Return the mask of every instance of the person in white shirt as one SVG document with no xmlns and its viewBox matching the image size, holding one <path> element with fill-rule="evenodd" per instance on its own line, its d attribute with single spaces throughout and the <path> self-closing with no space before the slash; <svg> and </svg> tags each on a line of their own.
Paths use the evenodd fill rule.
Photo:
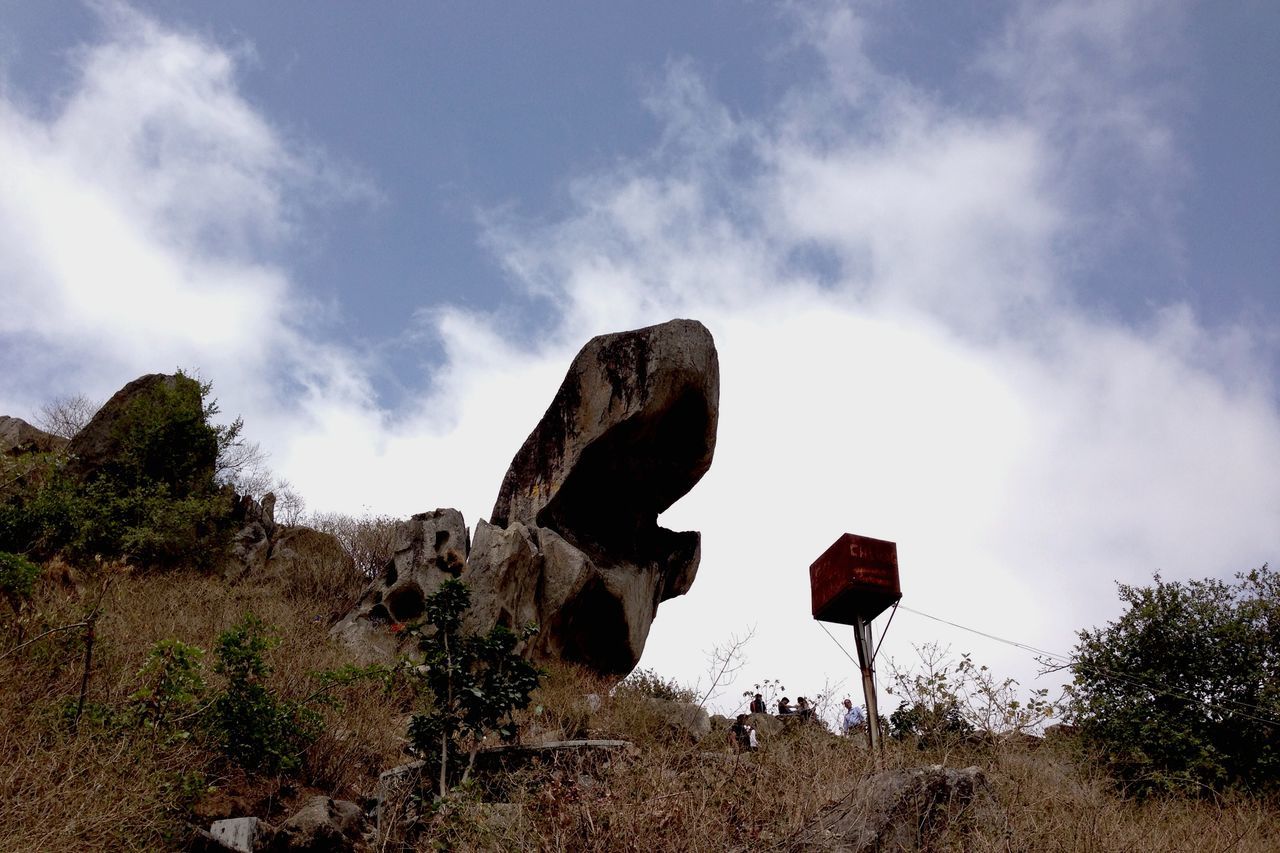
<svg viewBox="0 0 1280 853">
<path fill-rule="evenodd" d="M 863 727 L 866 720 L 865 715 L 861 707 L 855 707 L 850 699 L 846 698 L 843 702 L 845 712 L 841 721 L 841 729 L 843 734 L 848 735 L 852 734 Z"/>
</svg>

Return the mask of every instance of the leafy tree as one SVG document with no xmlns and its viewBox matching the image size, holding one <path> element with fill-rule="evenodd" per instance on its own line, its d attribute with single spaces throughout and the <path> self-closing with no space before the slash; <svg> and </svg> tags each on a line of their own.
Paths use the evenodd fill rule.
<svg viewBox="0 0 1280 853">
<path fill-rule="evenodd" d="M 1165 583 L 1157 573 L 1151 586 L 1119 585 L 1119 596 L 1128 608 L 1121 617 L 1104 628 L 1080 631 L 1075 654 L 1072 710 L 1082 736 L 1100 747 L 1114 775 L 1139 795 L 1160 790 L 1215 790 L 1234 785 L 1257 789 L 1275 787 L 1280 777 L 1280 576 L 1265 566 L 1236 576 L 1235 584 L 1213 579 Z"/>
<path fill-rule="evenodd" d="M 945 747 L 962 741 L 975 731 L 962 712 L 959 683 L 952 677 L 960 674 L 958 667 L 953 673 L 949 650 L 933 644 L 915 648 L 921 664 L 920 669 L 903 670 L 891 663 L 891 684 L 885 688 L 888 693 L 902 697 L 899 706 L 889 717 L 890 735 L 899 741 L 914 738 L 920 747 Z"/>
<path fill-rule="evenodd" d="M 1040 688 L 1023 693 L 1015 679 L 996 677 L 988 667 L 974 662 L 970 654 L 962 653 L 958 661 L 951 659 L 949 650 L 933 643 L 916 648 L 922 667 L 918 670 L 901 670 L 894 666 L 888 691 L 903 698 L 890 719 L 891 734 L 898 739 L 915 736 L 921 746 L 945 745 L 978 736 L 994 744 L 1005 736 L 1038 731 L 1044 723 L 1061 711 L 1059 702 L 1048 698 L 1048 688 Z"/>
<path fill-rule="evenodd" d="M 429 708 L 413 716 L 408 733 L 415 747 L 424 755 L 438 755 L 438 793 L 442 798 L 448 793 L 451 756 L 462 753 L 464 740 L 470 743 L 469 760 L 462 781 L 468 778 L 480 742 L 487 733 L 494 733 L 504 740 L 513 740 L 517 732 L 512 713 L 527 707 L 543 673 L 515 652 L 516 644 L 536 631 L 531 625 L 519 636 L 499 625 L 482 637 L 462 632 L 463 617 L 470 606 L 470 591 L 464 582 L 450 578 L 425 600 L 425 621 L 431 628 L 419 631 L 419 647 L 425 657 L 415 671 L 428 692 Z"/>
</svg>

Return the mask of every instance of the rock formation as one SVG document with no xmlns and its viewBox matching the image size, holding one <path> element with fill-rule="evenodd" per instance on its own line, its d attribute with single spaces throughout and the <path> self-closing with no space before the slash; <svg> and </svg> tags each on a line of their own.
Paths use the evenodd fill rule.
<svg viewBox="0 0 1280 853">
<path fill-rule="evenodd" d="M 28 453 L 45 453 L 57 451 L 66 445 L 66 440 L 38 429 L 22 419 L 9 416 L 0 416 L 0 455 L 16 456 Z"/>
<path fill-rule="evenodd" d="M 87 482 L 98 475 L 125 466 L 170 485 L 176 495 L 183 495 L 210 482 L 215 468 L 218 452 L 216 438 L 205 424 L 199 382 L 180 374 L 148 374 L 130 382 L 114 394 L 68 444 L 68 474 Z"/>
<path fill-rule="evenodd" d="M 976 797 L 990 792 L 983 772 L 976 766 L 958 769 L 935 765 L 927 767 L 884 770 L 862 781 L 846 796 L 826 806 L 785 845 L 789 849 L 858 853 L 893 850 L 967 849 L 964 816 Z"/>
<path fill-rule="evenodd" d="M 472 541 L 457 510 L 437 510 L 402 522 L 396 556 L 366 592 L 356 610 L 335 630 L 353 642 L 387 643 L 374 635 L 378 626 L 420 617 L 423 599 L 449 577 L 460 577 L 471 586 L 473 605 L 468 626 L 475 631 L 535 624 L 541 629 L 524 650 L 532 659 L 570 659 L 607 674 L 627 674 L 639 659 L 659 603 L 690 589 L 701 556 L 698 532 L 674 532 L 658 526 L 657 517 L 696 484 L 712 463 L 716 435 L 719 385 L 718 358 L 710 333 L 697 321 L 675 320 L 655 326 L 592 338 L 576 356 L 548 410 L 513 459 L 502 484 L 490 522 L 479 522 Z"/>
</svg>

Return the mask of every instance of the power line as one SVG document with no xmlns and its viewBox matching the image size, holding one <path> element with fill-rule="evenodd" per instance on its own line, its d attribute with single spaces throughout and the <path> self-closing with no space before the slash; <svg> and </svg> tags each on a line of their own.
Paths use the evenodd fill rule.
<svg viewBox="0 0 1280 853">
<path fill-rule="evenodd" d="M 1082 664 L 1077 657 L 1046 650 L 1002 637 L 948 620 L 899 604 L 900 608 L 917 615 L 1029 652 L 1058 661 L 1068 666 L 1087 669 L 1100 676 L 1139 687 L 1155 695 L 1161 695 L 1199 704 L 1225 714 L 1232 714 L 1269 725 L 1280 726 L 1280 720 L 1268 716 L 1270 709 L 1237 700 L 1225 699 L 1219 700 L 1235 707 L 1225 707 L 1217 702 L 1204 699 L 1170 687 L 1155 686 L 1125 673 L 1116 672 L 1102 666 Z M 858 663 L 820 621 L 822 628 L 852 662 Z M 1244 709 L 1255 711 L 1264 716 L 1248 713 Z"/>
</svg>

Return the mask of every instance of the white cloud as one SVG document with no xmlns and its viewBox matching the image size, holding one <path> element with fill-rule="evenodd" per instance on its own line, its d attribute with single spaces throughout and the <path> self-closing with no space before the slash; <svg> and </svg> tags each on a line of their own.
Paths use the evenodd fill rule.
<svg viewBox="0 0 1280 853">
<path fill-rule="evenodd" d="M 76 51 L 74 80 L 56 103 L 29 110 L 16 96 L 0 98 L 0 335 L 21 366 L 0 387 L 4 410 L 25 413 L 50 396 L 79 392 L 102 398 L 139 373 L 195 367 L 215 380 L 226 411 L 261 412 L 269 426 L 281 428 L 279 399 L 286 388 L 301 382 L 311 393 L 361 404 L 371 399 L 367 378 L 353 357 L 302 333 L 317 312 L 270 255 L 294 233 L 311 197 L 371 197 L 368 185 L 314 153 L 298 149 L 239 93 L 233 54 L 192 35 L 170 31 L 121 4 L 102 4 L 103 41 Z"/>
</svg>

